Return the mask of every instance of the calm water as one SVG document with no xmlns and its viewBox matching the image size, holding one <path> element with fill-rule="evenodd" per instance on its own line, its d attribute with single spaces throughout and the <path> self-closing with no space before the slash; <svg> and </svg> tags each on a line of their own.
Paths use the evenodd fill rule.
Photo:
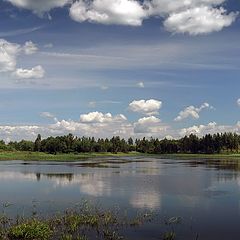
<svg viewBox="0 0 240 240">
<path fill-rule="evenodd" d="M 128 233 L 134 239 L 158 239 L 169 227 L 164 225 L 164 220 L 174 216 L 182 217 L 182 223 L 173 227 L 177 234 L 177 239 L 196 239 L 196 234 L 200 235 L 198 239 L 210 240 L 217 239 L 240 239 L 240 174 L 237 162 L 223 162 L 217 160 L 211 163 L 202 160 L 194 161 L 133 157 L 131 158 L 113 158 L 97 159 L 74 163 L 31 162 L 27 164 L 21 161 L 8 161 L 0 162 L 0 200 L 1 204 L 9 202 L 13 205 L 7 209 L 8 214 L 29 214 L 36 204 L 39 214 L 49 214 L 71 207 L 85 199 L 95 202 L 105 208 L 112 208 L 117 206 L 131 213 L 153 211 L 156 216 L 156 220 L 140 229 Z"/>
</svg>

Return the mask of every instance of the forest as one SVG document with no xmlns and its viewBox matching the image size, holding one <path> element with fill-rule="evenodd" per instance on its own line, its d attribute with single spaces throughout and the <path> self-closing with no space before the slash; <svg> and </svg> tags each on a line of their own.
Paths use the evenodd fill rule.
<svg viewBox="0 0 240 240">
<path fill-rule="evenodd" d="M 39 133 L 35 141 L 20 140 L 19 142 L 13 141 L 6 143 L 2 140 L 0 142 L 0 150 L 5 151 L 18 151 L 41 152 L 54 154 L 61 153 L 102 153 L 106 152 L 115 153 L 121 152 L 126 153 L 135 151 L 140 153 L 159 154 L 174 154 L 179 153 L 204 154 L 227 153 L 225 152 L 234 153 L 238 153 L 240 146 L 240 135 L 233 133 L 218 133 L 213 135 L 209 134 L 201 137 L 192 134 L 179 139 L 162 139 L 154 138 L 146 139 L 148 138 L 137 139 L 129 138 L 128 140 L 115 136 L 109 139 L 107 138 L 103 139 L 103 138 L 96 139 L 93 137 L 77 137 L 70 134 L 64 136 L 50 137 L 43 139 Z"/>
</svg>

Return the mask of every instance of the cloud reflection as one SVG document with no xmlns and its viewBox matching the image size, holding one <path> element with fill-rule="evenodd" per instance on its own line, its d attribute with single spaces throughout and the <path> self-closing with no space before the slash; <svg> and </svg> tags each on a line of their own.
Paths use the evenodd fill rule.
<svg viewBox="0 0 240 240">
<path fill-rule="evenodd" d="M 131 197 L 130 202 L 131 206 L 135 208 L 142 209 L 156 209 L 161 207 L 161 195 L 156 192 L 152 191 L 152 192 L 147 190 L 144 192 L 140 192 L 136 193 Z"/>
</svg>

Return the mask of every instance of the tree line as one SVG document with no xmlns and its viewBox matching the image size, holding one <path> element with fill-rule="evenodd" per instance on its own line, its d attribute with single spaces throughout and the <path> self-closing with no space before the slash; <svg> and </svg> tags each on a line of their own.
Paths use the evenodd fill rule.
<svg viewBox="0 0 240 240">
<path fill-rule="evenodd" d="M 209 134 L 201 137 L 192 134 L 179 139 L 162 139 L 154 138 L 146 139 L 148 138 L 136 139 L 130 138 L 126 140 L 117 136 L 110 138 L 102 138 L 96 139 L 93 137 L 77 137 L 70 134 L 64 136 L 50 137 L 43 139 L 39 133 L 35 141 L 22 140 L 18 142 L 14 141 L 7 143 L 0 141 L 0 149 L 10 151 L 30 151 L 50 153 L 54 154 L 61 153 L 98 153 L 109 152 L 114 153 L 121 152 L 128 153 L 126 152 L 136 151 L 142 153 L 162 154 L 183 153 L 193 153 L 191 154 L 202 153 L 211 154 L 225 152 L 238 152 L 240 148 L 240 135 L 233 133 L 218 133 L 213 135 Z"/>
</svg>

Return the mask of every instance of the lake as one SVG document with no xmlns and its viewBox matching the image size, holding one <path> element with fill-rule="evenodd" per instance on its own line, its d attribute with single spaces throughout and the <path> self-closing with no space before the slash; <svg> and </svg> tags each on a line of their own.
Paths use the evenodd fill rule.
<svg viewBox="0 0 240 240">
<path fill-rule="evenodd" d="M 70 208 L 82 201 L 87 200 L 107 209 L 117 208 L 127 211 L 130 215 L 141 212 L 153 212 L 154 220 L 141 228 L 128 231 L 129 239 L 161 239 L 162 234 L 172 228 L 178 234 L 176 239 L 189 240 L 187 239 L 222 240 L 237 239 L 240 235 L 240 173 L 237 161 L 209 160 L 182 160 L 160 159 L 153 157 L 124 157 L 114 158 L 105 158 L 91 159 L 78 162 L 64 163 L 48 162 L 0 161 L 0 202 L 2 206 L 6 203 L 12 204 L 5 210 L 10 215 L 23 214 L 27 215 L 36 210 L 39 214 L 48 215 Z M 166 225 L 165 221 L 172 217 L 179 217 L 181 222 L 173 226 Z"/>
</svg>

